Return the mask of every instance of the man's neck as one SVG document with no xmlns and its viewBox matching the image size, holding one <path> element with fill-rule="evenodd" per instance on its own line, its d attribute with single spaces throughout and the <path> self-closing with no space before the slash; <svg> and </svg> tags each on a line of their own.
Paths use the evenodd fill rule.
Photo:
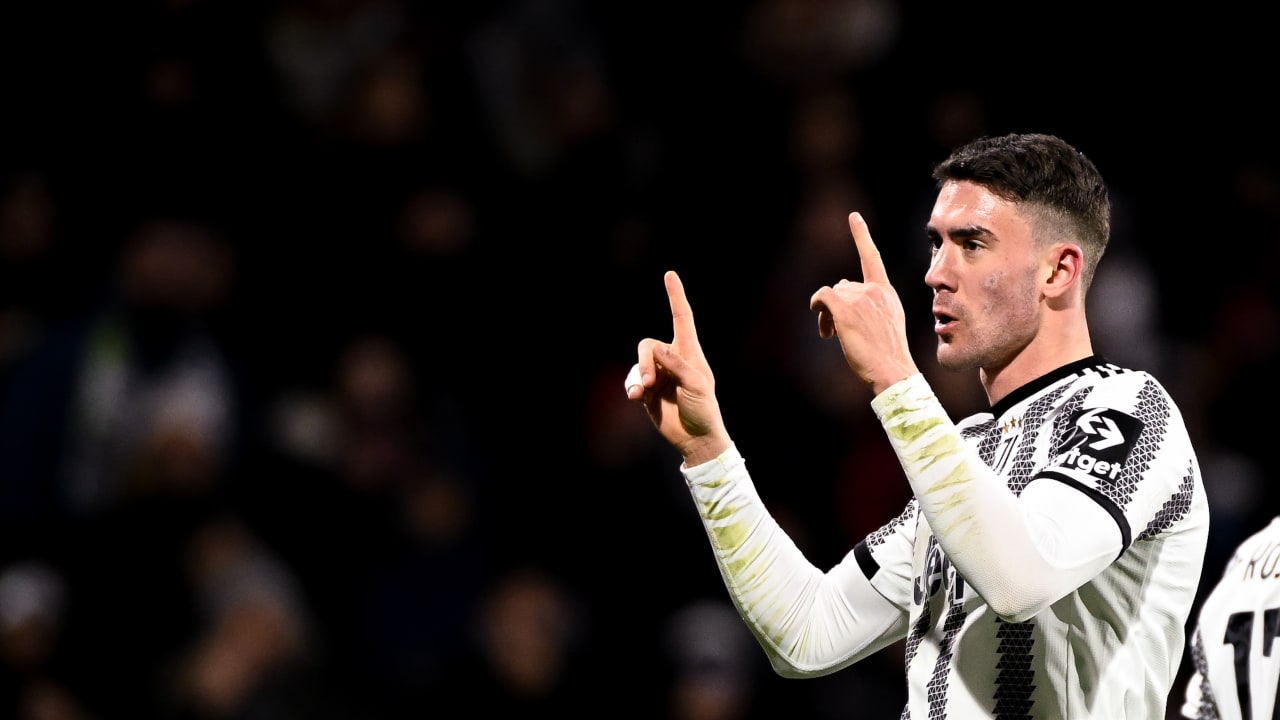
<svg viewBox="0 0 1280 720">
<path fill-rule="evenodd" d="M 1082 335 L 1074 338 L 1060 336 L 1051 340 L 1034 342 L 1025 348 L 1009 362 L 1002 366 L 980 369 L 980 380 L 985 391 L 990 405 L 994 405 L 1014 390 L 1065 365 L 1094 355 L 1092 346 L 1086 330 Z"/>
</svg>

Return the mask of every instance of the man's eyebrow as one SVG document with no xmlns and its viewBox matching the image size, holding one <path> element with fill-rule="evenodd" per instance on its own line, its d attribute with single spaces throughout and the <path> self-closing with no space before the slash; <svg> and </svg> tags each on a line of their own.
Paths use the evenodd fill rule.
<svg viewBox="0 0 1280 720">
<path fill-rule="evenodd" d="M 976 225 L 970 225 L 950 229 L 946 234 L 953 239 L 970 239 L 980 237 L 992 237 L 992 233 L 987 228 Z M 942 233 L 935 227 L 931 225 L 927 225 L 925 229 L 926 236 L 929 240 L 933 241 L 941 239 Z"/>
<path fill-rule="evenodd" d="M 953 229 L 949 232 L 951 236 L 966 239 L 970 239 L 978 237 L 989 237 L 993 234 L 981 226 L 971 225 Z"/>
</svg>

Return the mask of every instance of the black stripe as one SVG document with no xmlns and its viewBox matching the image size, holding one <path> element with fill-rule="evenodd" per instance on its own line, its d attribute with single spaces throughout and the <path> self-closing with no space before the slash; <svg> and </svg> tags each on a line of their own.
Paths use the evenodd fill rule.
<svg viewBox="0 0 1280 720">
<path fill-rule="evenodd" d="M 1031 711 L 1033 703 L 1031 697 L 1037 683 L 1033 664 L 1035 639 L 1033 622 L 1009 623 L 996 619 L 996 632 L 998 640 L 996 665 L 997 677 L 995 682 L 994 711 L 993 717 L 1002 720 L 1027 720 L 1032 717 Z"/>
<path fill-rule="evenodd" d="M 1037 476 L 1059 481 L 1079 490 L 1092 499 L 1112 516 L 1122 535 L 1120 555 L 1128 548 L 1132 541 L 1132 535 L 1131 530 L 1121 510 L 1112 500 L 1097 490 L 1088 486 L 1069 476 L 1052 470 L 1041 473 Z"/>
<path fill-rule="evenodd" d="M 855 546 L 854 551 L 854 555 L 859 567 L 869 581 L 879 569 L 878 564 L 867 547 L 865 541 L 859 541 Z"/>
<path fill-rule="evenodd" d="M 991 408 L 991 412 L 994 418 L 1000 418 L 1008 409 L 1066 377 L 1084 372 L 1088 368 L 1106 364 L 1106 360 L 1099 356 L 1095 355 L 1065 365 L 1041 376 L 1012 391 Z"/>
</svg>

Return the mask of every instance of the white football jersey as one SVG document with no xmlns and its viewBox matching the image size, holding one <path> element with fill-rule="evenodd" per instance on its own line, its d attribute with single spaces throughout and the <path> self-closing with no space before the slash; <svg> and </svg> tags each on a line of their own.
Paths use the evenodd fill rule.
<svg viewBox="0 0 1280 720">
<path fill-rule="evenodd" d="M 1277 682 L 1280 677 L 1280 643 L 1276 642 L 1280 629 L 1280 518 L 1275 518 L 1264 528 L 1240 544 L 1227 564 L 1225 570 L 1199 610 L 1196 627 L 1189 648 L 1195 671 L 1187 686 L 1182 712 L 1184 717 L 1196 720 L 1268 720 L 1277 716 Z"/>
<path fill-rule="evenodd" d="M 1027 621 L 1013 623 L 999 619 L 950 564 L 913 498 L 907 511 L 859 544 L 860 564 L 874 586 L 911 615 L 906 647 L 910 705 L 902 718 L 933 720 L 964 718 L 1092 718 L 1100 720 L 1162 717 L 1185 646 L 1185 625 L 1198 588 L 1208 533 L 1208 508 L 1195 452 L 1178 410 L 1164 389 L 1147 373 L 1128 370 L 1092 358 L 1065 367 L 1014 392 L 991 409 L 957 423 L 964 438 L 1016 494 L 1033 481 L 1058 481 L 1077 488 L 1108 512 L 1120 530 L 1123 545 L 1118 557 L 1098 575 Z"/>
<path fill-rule="evenodd" d="M 1090 358 L 1060 368 L 1012 392 L 988 411 L 953 424 L 921 375 L 907 378 L 872 400 L 912 486 L 914 496 L 900 515 L 866 537 L 829 571 L 813 566 L 766 509 L 736 448 L 684 472 L 730 595 L 778 673 L 792 678 L 830 674 L 904 639 L 908 698 L 901 720 L 1151 720 L 1163 717 L 1186 644 L 1185 630 L 1201 579 L 1210 515 L 1196 456 L 1180 414 L 1168 393 L 1151 375 Z"/>
</svg>

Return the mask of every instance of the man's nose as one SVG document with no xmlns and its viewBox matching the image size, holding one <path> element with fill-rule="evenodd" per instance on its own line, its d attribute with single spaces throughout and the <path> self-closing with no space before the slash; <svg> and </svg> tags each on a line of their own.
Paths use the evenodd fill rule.
<svg viewBox="0 0 1280 720">
<path fill-rule="evenodd" d="M 935 291 L 943 289 L 955 289 L 949 285 L 951 276 L 949 254 L 945 245 L 934 252 L 924 278 L 927 285 Z"/>
</svg>

